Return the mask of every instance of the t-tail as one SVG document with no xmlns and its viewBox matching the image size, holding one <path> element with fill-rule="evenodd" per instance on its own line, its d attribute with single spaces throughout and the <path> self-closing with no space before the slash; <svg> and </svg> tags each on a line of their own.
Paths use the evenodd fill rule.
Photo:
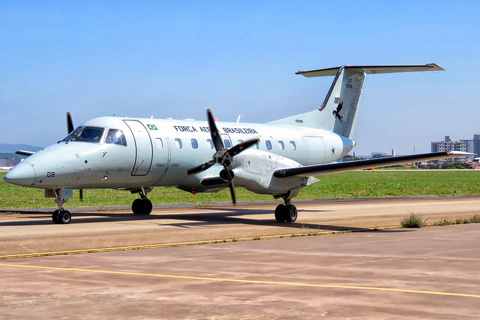
<svg viewBox="0 0 480 320">
<path fill-rule="evenodd" d="M 321 107 L 316 110 L 282 119 L 270 122 L 271 123 L 319 128 L 334 132 L 348 138 L 352 138 L 354 132 L 358 110 L 362 93 L 364 81 L 366 74 L 392 73 L 401 72 L 430 71 L 439 71 L 444 69 L 435 63 L 423 65 L 385 66 L 346 66 L 308 71 L 299 71 L 298 74 L 309 77 L 336 76 Z"/>
</svg>

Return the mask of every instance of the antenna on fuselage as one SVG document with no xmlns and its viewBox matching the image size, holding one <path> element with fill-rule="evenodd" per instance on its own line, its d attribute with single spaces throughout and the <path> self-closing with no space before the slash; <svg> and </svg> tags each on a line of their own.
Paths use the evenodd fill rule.
<svg viewBox="0 0 480 320">
<path fill-rule="evenodd" d="M 237 125 L 240 121 L 240 118 L 244 115 L 239 115 L 237 119 L 237 123 L 236 121 Z"/>
</svg>

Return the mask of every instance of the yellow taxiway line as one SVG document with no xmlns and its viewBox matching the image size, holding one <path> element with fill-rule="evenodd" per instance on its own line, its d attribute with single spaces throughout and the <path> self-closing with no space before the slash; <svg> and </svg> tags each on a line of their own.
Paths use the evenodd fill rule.
<svg viewBox="0 0 480 320">
<path fill-rule="evenodd" d="M 453 296 L 475 298 L 480 298 L 480 295 L 459 293 L 440 292 L 432 291 L 415 290 L 377 287 L 358 286 L 338 285 L 317 284 L 290 282 L 269 281 L 261 280 L 233 279 L 223 278 L 203 277 L 172 275 L 146 273 L 115 271 L 88 269 L 41 266 L 24 265 L 0 263 L 0 266 L 8 267 L 23 268 L 40 269 L 57 270 L 73 272 L 82 272 L 95 273 L 114 274 L 140 276 L 153 277 L 168 278 L 192 280 L 234 282 L 240 283 L 257 284 L 285 285 L 290 286 L 314 287 L 321 288 L 351 289 L 356 290 L 366 290 L 383 291 L 407 293 L 428 294 L 433 295 Z"/>
</svg>

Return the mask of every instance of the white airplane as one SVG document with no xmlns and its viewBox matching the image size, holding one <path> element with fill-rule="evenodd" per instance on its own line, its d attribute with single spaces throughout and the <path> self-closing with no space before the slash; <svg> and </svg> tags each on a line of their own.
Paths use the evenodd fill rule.
<svg viewBox="0 0 480 320">
<path fill-rule="evenodd" d="M 464 156 L 468 153 L 455 151 L 422 154 L 348 162 L 335 162 L 345 156 L 356 145 L 352 139 L 365 76 L 370 74 L 418 71 L 430 71 L 445 70 L 436 64 L 400 66 L 345 66 L 296 73 L 307 77 L 336 76 L 321 107 L 316 110 L 263 124 L 249 123 L 215 122 L 211 112 L 207 110 L 208 121 L 171 120 L 106 117 L 95 118 L 74 129 L 70 114 L 67 113 L 68 136 L 55 144 L 35 153 L 24 151 L 16 152 L 30 156 L 5 175 L 4 180 L 9 183 L 26 187 L 45 189 L 45 197 L 54 197 L 58 207 L 51 216 L 55 223 L 70 223 L 71 213 L 63 208 L 75 189 L 80 189 L 81 198 L 83 189 L 100 189 L 109 188 L 139 193 L 140 199 L 133 200 L 132 209 L 134 214 L 149 215 L 152 210 L 152 203 L 146 196 L 155 187 L 175 187 L 191 193 L 215 192 L 226 188 L 230 189 L 234 206 L 236 202 L 235 186 L 240 186 L 255 193 L 271 195 L 275 198 L 282 198 L 285 204 L 278 205 L 275 211 L 275 219 L 280 222 L 294 222 L 297 218 L 297 210 L 290 200 L 297 196 L 301 188 L 319 181 L 313 176 L 363 169 L 367 169 L 410 162 Z"/>
</svg>

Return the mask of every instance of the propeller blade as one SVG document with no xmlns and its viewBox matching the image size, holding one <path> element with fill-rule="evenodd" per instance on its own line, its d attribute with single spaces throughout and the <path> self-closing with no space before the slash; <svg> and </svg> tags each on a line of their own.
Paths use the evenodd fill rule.
<svg viewBox="0 0 480 320">
<path fill-rule="evenodd" d="M 225 166 L 224 165 L 225 169 L 224 170 L 227 176 L 228 180 L 227 180 L 229 187 L 232 199 L 233 206 L 235 207 L 236 205 L 236 196 L 235 189 L 232 176 L 231 177 L 230 170 Z"/>
<path fill-rule="evenodd" d="M 233 147 L 227 151 L 228 156 L 232 157 L 240 153 L 246 149 L 252 146 L 256 143 L 260 141 L 259 139 L 253 139 L 251 140 L 245 141 L 238 144 Z"/>
<path fill-rule="evenodd" d="M 216 151 L 218 151 L 224 149 L 224 145 L 222 141 L 221 137 L 217 128 L 212 114 L 210 109 L 207 110 L 207 115 L 210 131 L 211 137 L 213 141 Z"/>
<path fill-rule="evenodd" d="M 70 134 L 73 130 L 74 132 L 74 127 L 72 119 L 70 112 L 67 112 L 67 126 L 68 134 Z"/>
<path fill-rule="evenodd" d="M 186 175 L 190 175 L 198 173 L 206 170 L 212 166 L 216 163 L 214 160 L 211 160 L 197 167 L 191 169 L 185 172 Z"/>
</svg>

